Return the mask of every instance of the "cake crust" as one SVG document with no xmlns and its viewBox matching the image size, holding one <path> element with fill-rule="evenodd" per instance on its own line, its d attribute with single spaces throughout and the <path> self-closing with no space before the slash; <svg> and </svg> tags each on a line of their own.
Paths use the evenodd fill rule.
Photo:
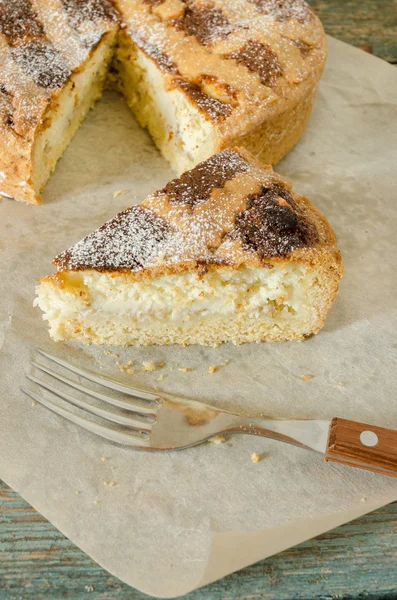
<svg viewBox="0 0 397 600">
<path fill-rule="evenodd" d="M 0 194 L 29 202 L 41 202 L 40 191 L 35 184 L 35 154 L 37 137 L 50 126 L 52 117 L 60 107 L 63 90 L 73 86 L 75 77 L 86 69 L 99 44 L 118 30 L 120 49 L 124 43 L 128 62 L 129 47 L 145 56 L 158 72 L 166 93 L 177 93 L 183 100 L 185 111 L 190 107 L 193 121 L 199 114 L 204 138 L 191 148 L 181 148 L 172 129 L 164 133 L 164 139 L 156 139 L 157 123 L 150 127 L 138 108 L 133 109 L 139 121 L 151 131 L 157 144 L 176 171 L 181 172 L 220 150 L 238 145 L 245 147 L 267 164 L 276 164 L 299 139 L 309 116 L 326 55 L 325 36 L 321 23 L 303 0 L 248 0 L 236 3 L 223 0 L 113 0 L 0 0 Z M 114 87 L 117 62 L 109 77 Z M 117 86 L 123 91 L 119 76 Z"/>
<path fill-rule="evenodd" d="M 37 302 L 50 322 L 51 335 L 56 339 L 73 339 L 87 343 L 118 345 L 164 343 L 216 345 L 226 341 L 237 343 L 302 339 L 319 331 L 336 295 L 343 268 L 334 233 L 325 218 L 311 204 L 309 200 L 293 191 L 288 181 L 273 172 L 272 167 L 264 167 L 245 150 L 236 148 L 221 151 L 153 194 L 140 204 L 124 210 L 91 234 L 55 258 L 56 273 L 39 281 Z"/>
<path fill-rule="evenodd" d="M 325 217 L 304 197 L 297 194 L 287 180 L 274 172 L 270 166 L 264 167 L 242 147 L 222 151 L 170 182 L 162 189 L 151 195 L 139 205 L 126 209 L 80 242 L 56 256 L 52 262 L 59 272 L 89 270 L 110 273 L 122 273 L 131 280 L 145 279 L 163 274 L 174 274 L 192 268 L 202 272 L 208 269 L 226 268 L 230 269 L 268 267 L 285 260 L 302 261 L 312 266 L 333 262 L 339 275 L 341 260 L 334 233 Z"/>
</svg>

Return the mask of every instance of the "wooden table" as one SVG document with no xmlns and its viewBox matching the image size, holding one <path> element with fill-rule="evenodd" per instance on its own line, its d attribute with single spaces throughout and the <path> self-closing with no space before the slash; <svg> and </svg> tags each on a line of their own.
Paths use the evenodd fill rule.
<svg viewBox="0 0 397 600">
<path fill-rule="evenodd" d="M 373 513 L 227 577 L 222 580 L 186 596 L 185 600 L 256 600 L 329 599 L 334 598 L 384 600 L 397 598 L 397 502 Z M 127 586 L 98 566 L 6 485 L 0 482 L 0 600 L 38 600 L 44 598 L 55 600 L 70 598 L 74 600 L 145 600 L 146 596 Z M 327 33 L 377 55 L 393 64 L 397 64 L 397 0 L 308 0 L 323 21 Z"/>
</svg>

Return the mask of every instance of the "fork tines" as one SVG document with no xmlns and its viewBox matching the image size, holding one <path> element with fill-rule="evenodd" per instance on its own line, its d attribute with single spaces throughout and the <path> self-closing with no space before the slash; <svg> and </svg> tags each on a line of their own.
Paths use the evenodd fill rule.
<svg viewBox="0 0 397 600">
<path fill-rule="evenodd" d="M 147 391 L 127 386 L 104 376 L 99 376 L 90 371 L 69 363 L 38 349 L 39 354 L 49 361 L 59 366 L 67 372 L 73 373 L 91 382 L 128 396 L 128 398 L 115 398 L 93 389 L 50 368 L 40 362 L 31 361 L 32 367 L 39 373 L 40 377 L 30 374 L 25 376 L 38 388 L 36 392 L 30 388 L 22 387 L 21 390 L 31 398 L 57 414 L 93 433 L 114 442 L 126 445 L 148 449 L 152 424 L 156 422 L 156 414 L 160 404 L 159 396 Z M 95 421 L 83 417 L 65 408 L 53 400 L 54 395 L 65 402 L 101 419 L 105 424 L 100 424 Z M 79 397 L 66 392 L 46 380 L 45 375 L 49 376 L 53 380 L 68 388 L 80 392 Z M 123 409 L 123 413 L 100 407 L 87 401 L 86 396 L 99 400 L 105 405 Z M 50 392 L 50 397 L 42 392 Z"/>
</svg>

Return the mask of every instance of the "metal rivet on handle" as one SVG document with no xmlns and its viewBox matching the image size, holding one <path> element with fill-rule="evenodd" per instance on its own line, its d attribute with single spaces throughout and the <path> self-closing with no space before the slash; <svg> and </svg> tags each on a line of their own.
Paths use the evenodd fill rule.
<svg viewBox="0 0 397 600">
<path fill-rule="evenodd" d="M 373 431 L 365 430 L 367 431 L 363 431 L 360 435 L 360 440 L 362 444 L 368 447 L 372 447 L 377 445 L 379 441 L 379 439 L 376 433 L 372 432 Z"/>
</svg>

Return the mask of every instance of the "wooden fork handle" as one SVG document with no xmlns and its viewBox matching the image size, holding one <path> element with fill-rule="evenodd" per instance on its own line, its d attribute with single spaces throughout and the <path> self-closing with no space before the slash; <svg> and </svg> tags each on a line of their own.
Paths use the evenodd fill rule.
<svg viewBox="0 0 397 600">
<path fill-rule="evenodd" d="M 325 460 L 349 465 L 387 475 L 397 477 L 397 431 L 339 418 L 334 418 L 331 422 Z"/>
</svg>

